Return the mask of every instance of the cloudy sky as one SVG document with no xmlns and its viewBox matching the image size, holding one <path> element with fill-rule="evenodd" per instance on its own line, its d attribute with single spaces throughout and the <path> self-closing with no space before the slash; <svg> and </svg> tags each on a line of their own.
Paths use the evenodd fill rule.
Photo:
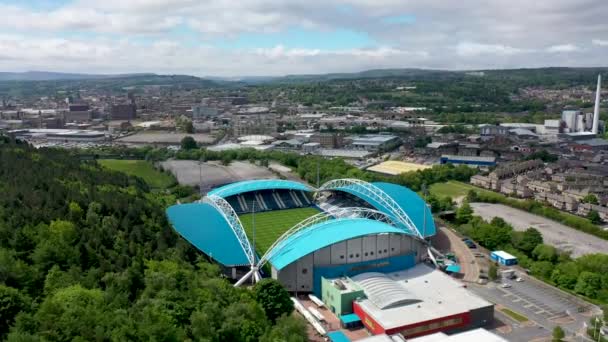
<svg viewBox="0 0 608 342">
<path fill-rule="evenodd" d="M 404 68 L 473 69 L 551 66 L 608 66 L 608 0 L 418 0 L 98 0 L 0 0 L 0 71 L 44 70 L 70 72 L 105 73 L 147 72 L 224 76 L 274 75 L 357 71 L 378 68 Z"/>
</svg>

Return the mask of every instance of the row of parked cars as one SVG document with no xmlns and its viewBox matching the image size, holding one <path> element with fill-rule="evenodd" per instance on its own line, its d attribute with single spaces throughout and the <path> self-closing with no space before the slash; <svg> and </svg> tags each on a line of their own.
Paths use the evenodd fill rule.
<svg viewBox="0 0 608 342">
<path fill-rule="evenodd" d="M 469 238 L 465 237 L 466 238 L 462 238 L 462 240 L 468 248 L 472 249 L 477 248 L 476 244 L 471 240 Z"/>
</svg>

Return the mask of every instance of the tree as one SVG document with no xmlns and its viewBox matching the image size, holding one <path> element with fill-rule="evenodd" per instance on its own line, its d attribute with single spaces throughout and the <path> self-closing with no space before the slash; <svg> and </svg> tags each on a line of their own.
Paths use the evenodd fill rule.
<svg viewBox="0 0 608 342">
<path fill-rule="evenodd" d="M 599 214 L 596 210 L 590 210 L 588 214 L 587 213 L 587 218 L 594 224 L 599 224 L 603 221 L 602 220 Z"/>
<path fill-rule="evenodd" d="M 27 308 L 27 300 L 17 289 L 0 284 L 0 339 L 2 339 L 14 321 L 16 315 L 21 311 Z"/>
<path fill-rule="evenodd" d="M 260 303 L 269 320 L 274 323 L 281 315 L 290 314 L 294 308 L 293 303 L 290 298 L 289 294 L 280 283 L 273 279 L 264 279 L 255 285 L 254 290 L 254 296 L 257 302 Z"/>
<path fill-rule="evenodd" d="M 563 330 L 560 326 L 556 326 L 553 330 L 552 337 L 552 341 L 555 342 L 561 342 L 565 336 L 565 332 Z"/>
<path fill-rule="evenodd" d="M 105 323 L 109 315 L 104 310 L 104 306 L 103 291 L 96 289 L 89 290 L 84 288 L 79 285 L 75 285 L 57 291 L 43 301 L 35 315 L 36 320 L 44 337 L 50 340 L 72 340 L 77 338 L 81 340 L 96 340 L 97 333 L 106 329 Z"/>
<path fill-rule="evenodd" d="M 276 324 L 263 335 L 260 340 L 262 342 L 304 342 L 308 340 L 306 332 L 306 322 L 299 317 L 291 315 L 283 315 L 277 319 Z"/>
<path fill-rule="evenodd" d="M 184 150 L 190 150 L 195 149 L 197 148 L 197 144 L 193 137 L 189 136 L 185 136 L 181 141 L 181 148 Z"/>
<path fill-rule="evenodd" d="M 464 201 L 461 205 L 456 212 L 456 221 L 461 224 L 466 223 L 471 219 L 473 215 L 473 211 L 470 205 L 467 201 Z"/>
<path fill-rule="evenodd" d="M 521 239 L 518 244 L 514 243 L 515 247 L 528 255 L 539 245 L 543 243 L 543 238 L 541 234 L 537 229 L 530 227 L 523 232 Z"/>
<path fill-rule="evenodd" d="M 592 204 L 597 205 L 599 204 L 598 197 L 597 199 L 596 195 L 589 193 L 591 194 L 586 195 L 582 200 L 583 203 L 588 203 Z"/>
<path fill-rule="evenodd" d="M 184 130 L 185 132 L 190 134 L 194 133 L 194 127 L 192 121 L 188 120 L 184 125 Z"/>
<path fill-rule="evenodd" d="M 600 275 L 592 272 L 584 271 L 579 276 L 578 280 L 574 289 L 574 291 L 590 298 L 596 298 L 598 290 L 600 290 L 601 286 L 601 279 Z"/>
<path fill-rule="evenodd" d="M 536 260 L 541 261 L 555 262 L 558 256 L 558 253 L 555 247 L 548 245 L 543 244 L 539 244 L 532 250 L 532 254 Z"/>
<path fill-rule="evenodd" d="M 550 278 L 554 268 L 554 266 L 551 262 L 547 261 L 536 261 L 538 262 L 533 262 L 530 268 L 532 274 L 533 274 L 541 278 L 548 279 Z"/>
<path fill-rule="evenodd" d="M 488 270 L 488 275 L 489 279 L 493 281 L 497 279 L 498 277 L 498 268 L 495 263 L 491 263 Z"/>
<path fill-rule="evenodd" d="M 466 197 L 466 201 L 470 203 L 472 202 L 476 202 L 478 199 L 478 192 L 472 189 L 468 191 Z"/>
</svg>

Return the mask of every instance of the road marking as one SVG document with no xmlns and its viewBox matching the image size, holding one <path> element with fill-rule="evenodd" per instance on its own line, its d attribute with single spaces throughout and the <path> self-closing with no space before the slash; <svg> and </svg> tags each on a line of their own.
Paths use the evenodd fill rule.
<svg viewBox="0 0 608 342">
<path fill-rule="evenodd" d="M 545 310 L 541 310 L 534 313 L 536 314 L 540 314 L 544 312 L 545 312 Z"/>
</svg>

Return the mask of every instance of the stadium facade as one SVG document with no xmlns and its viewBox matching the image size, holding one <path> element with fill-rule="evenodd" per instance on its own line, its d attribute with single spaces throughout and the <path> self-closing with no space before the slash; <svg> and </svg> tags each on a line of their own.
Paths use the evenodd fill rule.
<svg viewBox="0 0 608 342">
<path fill-rule="evenodd" d="M 407 271 L 412 274 L 412 283 L 433 281 L 438 282 L 453 282 L 450 288 L 454 293 L 465 290 L 448 276 L 434 269 L 435 255 L 427 240 L 436 234 L 436 228 L 429 207 L 421 197 L 406 187 L 389 183 L 370 183 L 354 179 L 340 179 L 327 182 L 317 189 L 291 180 L 255 180 L 232 183 L 212 190 L 198 203 L 179 204 L 166 209 L 169 219 L 176 231 L 193 245 L 225 268 L 226 274 L 236 280 L 236 286 L 268 276 L 278 280 L 292 293 L 314 293 L 330 306 L 334 291 L 327 289 L 329 283 L 343 293 L 342 285 L 352 282 L 351 288 L 364 289 L 366 296 L 331 310 L 343 314 L 355 313 L 366 320 L 362 322 L 373 334 L 389 331 L 411 331 L 411 336 L 457 328 L 482 326 L 493 320 L 493 305 L 482 300 L 468 302 L 474 304 L 460 308 L 457 302 L 448 310 L 431 310 L 420 316 L 423 320 L 416 320 L 415 308 L 423 301 L 433 307 L 431 298 L 422 294 L 386 308 L 373 299 L 395 293 L 405 296 L 407 289 L 402 288 L 403 279 L 398 273 Z M 261 250 L 255 240 L 256 230 L 246 232 L 241 219 L 252 213 L 275 212 L 296 208 L 315 208 L 317 213 L 292 226 L 275 232 L 269 247 Z M 400 311 L 411 318 L 379 330 L 385 323 L 382 317 L 401 317 Z M 387 278 L 376 281 L 380 287 L 366 285 L 364 280 L 377 277 L 384 274 Z M 426 326 L 425 322 L 439 322 L 449 313 L 445 324 L 433 324 Z M 257 236 L 268 236 L 269 232 L 257 228 Z M 470 313 L 481 308 L 482 315 Z M 445 297 L 446 304 L 452 299 Z"/>
</svg>

